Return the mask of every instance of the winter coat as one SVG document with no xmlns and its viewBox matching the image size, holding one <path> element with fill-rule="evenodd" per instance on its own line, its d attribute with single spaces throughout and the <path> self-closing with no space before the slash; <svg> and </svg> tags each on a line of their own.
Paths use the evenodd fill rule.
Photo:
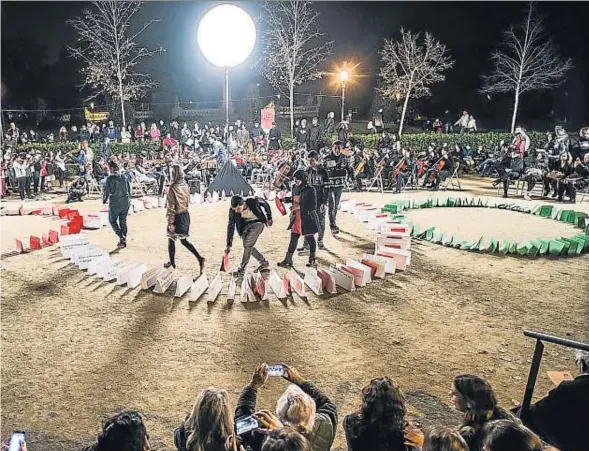
<svg viewBox="0 0 589 451">
<path fill-rule="evenodd" d="M 306 185 L 299 188 L 294 184 L 292 195 L 299 195 L 299 205 L 301 220 L 301 227 L 302 235 L 313 235 L 318 233 L 318 229 L 319 221 L 317 213 L 317 198 L 314 186 Z M 295 220 L 295 215 L 292 213 L 287 231 L 293 227 Z M 290 200 L 286 199 L 284 200 L 287 202 Z"/>
<path fill-rule="evenodd" d="M 328 203 L 329 184 L 329 176 L 326 170 L 321 166 L 315 169 L 311 168 L 307 169 L 308 177 L 308 183 L 315 188 L 318 206 L 325 205 Z"/>
<path fill-rule="evenodd" d="M 173 225 L 175 220 L 175 216 L 188 211 L 189 209 L 189 204 L 190 192 L 188 184 L 183 179 L 170 185 L 166 201 L 166 214 L 168 225 Z"/>
<path fill-rule="evenodd" d="M 579 451 L 587 449 L 586 439 L 584 435 L 584 429 L 587 425 L 587 415 L 586 408 L 589 403 L 589 372 L 577 376 L 574 380 L 562 382 L 545 397 L 533 404 L 523 420 L 524 424 L 538 434 L 545 440 L 564 451 Z"/>
<path fill-rule="evenodd" d="M 321 135 L 321 128 L 319 125 L 315 126 L 316 125 L 311 125 L 309 128 L 309 140 L 311 144 L 311 150 L 317 150 L 317 144 Z"/>
<path fill-rule="evenodd" d="M 312 451 L 329 451 L 333 443 L 335 437 L 338 421 L 337 406 L 316 387 L 311 382 L 305 381 L 297 385 L 315 401 L 316 407 L 315 423 L 312 432 L 306 436 L 311 445 Z M 235 416 L 236 421 L 244 418 L 256 412 L 257 391 L 252 388 L 248 385 L 244 389 L 238 401 Z M 262 442 L 265 436 L 255 432 L 245 436 L 245 445 L 250 446 L 253 451 L 260 451 Z"/>
<path fill-rule="evenodd" d="M 158 141 L 160 138 L 160 130 L 156 128 L 150 130 L 150 134 L 152 141 Z"/>
<path fill-rule="evenodd" d="M 106 204 L 110 199 L 110 209 L 118 210 L 130 206 L 131 196 L 131 189 L 128 176 L 118 173 L 109 175 L 107 178 L 103 192 L 103 203 Z"/>
<path fill-rule="evenodd" d="M 349 136 L 349 132 L 347 128 L 343 127 L 338 130 L 338 140 L 341 141 L 342 145 L 345 146 L 348 141 Z"/>
</svg>

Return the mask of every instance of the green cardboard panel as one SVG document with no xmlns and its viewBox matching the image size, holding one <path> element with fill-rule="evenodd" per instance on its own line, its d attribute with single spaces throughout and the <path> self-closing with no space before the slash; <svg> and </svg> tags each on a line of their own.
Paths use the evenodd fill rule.
<svg viewBox="0 0 589 451">
<path fill-rule="evenodd" d="M 447 199 L 447 206 L 450 207 L 455 207 L 456 205 L 456 200 L 452 198 L 448 198 L 450 199 Z"/>
<path fill-rule="evenodd" d="M 517 251 L 517 243 L 515 242 L 510 242 L 509 249 L 509 253 L 511 254 L 515 254 Z"/>
<path fill-rule="evenodd" d="M 446 246 L 450 245 L 453 240 L 453 236 L 451 235 L 449 235 L 443 234 L 442 238 L 441 243 Z"/>
<path fill-rule="evenodd" d="M 521 243 L 517 244 L 516 249 L 516 253 L 522 256 L 523 256 L 529 253 L 529 251 L 532 246 L 532 244 L 528 241 L 526 241 Z"/>
<path fill-rule="evenodd" d="M 559 240 L 568 244 L 568 252 L 567 250 L 568 255 L 573 255 L 577 254 L 577 250 L 579 243 L 575 240 L 571 238 L 568 238 L 564 237 Z"/>
<path fill-rule="evenodd" d="M 538 255 L 541 247 L 542 246 L 542 242 L 540 240 L 536 239 L 530 241 L 531 245 L 529 252 L 529 255 L 534 256 L 534 257 Z"/>
<path fill-rule="evenodd" d="M 583 252 L 586 244 L 585 241 L 576 237 L 570 237 L 569 240 L 575 242 L 576 244 L 576 254 L 579 255 Z"/>
<path fill-rule="evenodd" d="M 489 243 L 487 247 L 487 251 L 491 253 L 493 253 L 497 251 L 499 246 L 499 244 L 496 238 L 492 237 L 489 238 Z"/>
<path fill-rule="evenodd" d="M 442 198 L 444 199 L 438 199 L 439 205 L 441 207 L 447 207 L 448 205 L 448 199 L 446 198 Z"/>
<path fill-rule="evenodd" d="M 480 251 L 484 241 L 484 237 L 481 236 L 479 239 L 474 242 L 470 249 L 470 250 L 479 251 Z"/>
<path fill-rule="evenodd" d="M 498 251 L 503 254 L 507 254 L 509 252 L 509 248 L 510 244 L 508 241 L 504 240 L 502 240 L 499 246 L 499 247 Z"/>
<path fill-rule="evenodd" d="M 425 238 L 427 241 L 431 241 L 433 237 L 435 229 L 435 227 L 430 227 L 432 228 L 428 228 L 425 232 Z"/>
<path fill-rule="evenodd" d="M 435 244 L 439 244 L 441 243 L 443 238 L 443 234 L 439 231 L 438 230 L 434 230 L 431 242 Z"/>
<path fill-rule="evenodd" d="M 568 247 L 566 242 L 561 241 L 557 239 L 552 239 L 549 243 L 549 248 L 548 250 L 550 255 L 558 255 L 566 253 L 568 251 Z"/>
<path fill-rule="evenodd" d="M 553 206 L 551 205 L 544 205 L 542 206 L 541 207 L 540 216 L 545 217 L 550 217 L 552 214 L 553 210 Z"/>
<path fill-rule="evenodd" d="M 532 213 L 534 215 L 540 215 L 540 214 L 542 207 L 541 205 L 536 205 L 532 210 L 531 214 Z"/>
<path fill-rule="evenodd" d="M 550 240 L 540 239 L 541 245 L 539 252 L 541 255 L 545 255 L 548 253 L 550 241 L 548 241 Z"/>
</svg>

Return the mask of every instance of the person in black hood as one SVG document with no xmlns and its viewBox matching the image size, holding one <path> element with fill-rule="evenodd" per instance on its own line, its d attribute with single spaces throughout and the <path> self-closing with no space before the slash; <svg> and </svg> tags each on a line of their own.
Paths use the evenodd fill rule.
<svg viewBox="0 0 589 451">
<path fill-rule="evenodd" d="M 126 247 L 127 229 L 127 217 L 130 206 L 131 196 L 131 190 L 129 178 L 126 174 L 119 172 L 119 164 L 115 161 L 111 160 L 109 163 L 109 168 L 111 172 L 107 179 L 103 193 L 103 204 L 109 203 L 109 221 L 114 232 L 119 238 L 119 242 L 116 247 L 120 249 Z"/>
<path fill-rule="evenodd" d="M 313 117 L 311 126 L 309 128 L 309 138 L 308 149 L 312 151 L 317 151 L 319 148 L 319 143 L 321 136 L 321 128 L 318 122 L 318 117 Z"/>
<path fill-rule="evenodd" d="M 283 261 L 278 263 L 279 267 L 291 268 L 293 264 L 292 258 L 296 249 L 300 236 L 304 235 L 308 241 L 310 250 L 309 259 L 307 266 L 312 267 L 316 267 L 316 244 L 315 235 L 319 229 L 319 219 L 317 213 L 317 198 L 314 187 L 308 184 L 308 174 L 302 170 L 298 170 L 293 174 L 294 184 L 291 198 L 285 198 L 286 202 L 292 202 L 291 216 L 288 228 L 291 232 L 291 237 L 286 256 Z"/>
<path fill-rule="evenodd" d="M 325 168 L 318 164 L 318 153 L 312 150 L 308 155 L 309 167 L 307 170 L 309 185 L 315 188 L 317 203 L 318 227 L 318 232 L 317 247 L 324 250 L 324 245 L 323 241 L 325 230 L 325 217 L 327 208 L 329 193 L 329 176 Z M 299 255 L 307 255 L 310 251 L 310 246 L 308 238 L 306 236 L 303 248 L 299 249 Z"/>
</svg>

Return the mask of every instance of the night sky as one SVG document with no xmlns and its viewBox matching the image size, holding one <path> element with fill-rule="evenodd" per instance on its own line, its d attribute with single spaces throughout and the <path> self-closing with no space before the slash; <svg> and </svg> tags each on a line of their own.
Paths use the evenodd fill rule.
<svg viewBox="0 0 589 451">
<path fill-rule="evenodd" d="M 345 59 L 361 62 L 361 71 L 369 76 L 361 80 L 349 94 L 351 103 L 362 113 L 369 110 L 380 62 L 379 51 L 385 38 L 395 37 L 401 25 L 413 31 L 430 31 L 438 39 L 447 45 L 455 62 L 455 67 L 448 72 L 446 81 L 434 87 L 429 109 L 436 115 L 448 108 L 455 112 L 469 106 L 485 115 L 485 101 L 477 91 L 481 84 L 480 75 L 490 70 L 489 53 L 501 39 L 501 31 L 520 19 L 526 4 L 522 2 L 317 2 L 314 7 L 320 12 L 320 28 L 334 43 L 334 53 L 326 67 L 331 67 Z M 162 44 L 168 51 L 150 62 L 149 69 L 155 79 L 162 84 L 153 97 L 168 103 L 176 94 L 182 100 L 204 101 L 221 99 L 223 77 L 220 72 L 203 58 L 196 44 L 196 28 L 199 18 L 214 3 L 206 2 L 147 2 L 140 14 L 144 18 L 160 18 L 161 22 L 154 24 L 144 36 L 144 41 L 149 45 Z M 539 2 L 540 13 L 547 14 L 546 24 L 561 54 L 573 58 L 576 65 L 566 84 L 551 95 L 533 95 L 528 100 L 530 109 L 539 102 L 545 110 L 555 109 L 583 121 L 589 121 L 589 3 L 585 2 Z M 75 33 L 64 21 L 80 13 L 86 2 L 2 2 L 2 78 L 4 83 L 6 65 L 10 63 L 5 54 L 5 40 L 27 37 L 46 47 L 46 60 L 37 64 L 55 63 L 65 45 L 74 43 Z M 262 96 L 274 93 L 251 65 L 254 56 L 232 72 L 232 96 L 242 96 L 248 83 L 260 83 Z M 333 93 L 326 81 L 300 88 L 300 92 Z M 65 96 L 61 101 L 54 96 L 51 107 L 73 108 L 71 96 Z M 251 2 L 238 2 L 255 16 L 259 10 L 259 4 Z M 13 106 L 23 100 L 5 95 Z"/>
</svg>

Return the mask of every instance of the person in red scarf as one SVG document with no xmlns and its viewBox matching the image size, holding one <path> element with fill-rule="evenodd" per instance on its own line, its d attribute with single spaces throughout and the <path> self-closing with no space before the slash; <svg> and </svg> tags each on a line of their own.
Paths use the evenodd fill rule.
<svg viewBox="0 0 589 451">
<path fill-rule="evenodd" d="M 278 267 L 289 268 L 293 267 L 292 257 L 297 247 L 298 241 L 301 235 L 305 237 L 309 245 L 310 254 L 307 266 L 312 267 L 316 267 L 316 250 L 317 244 L 314 235 L 318 233 L 319 227 L 319 221 L 317 213 L 317 199 L 315 188 L 308 184 L 308 174 L 302 170 L 298 170 L 293 174 L 294 181 L 294 185 L 292 189 L 292 198 L 285 198 L 286 202 L 292 202 L 291 216 L 288 228 L 291 232 L 291 237 L 286 256 L 283 261 L 278 263 Z"/>
</svg>

